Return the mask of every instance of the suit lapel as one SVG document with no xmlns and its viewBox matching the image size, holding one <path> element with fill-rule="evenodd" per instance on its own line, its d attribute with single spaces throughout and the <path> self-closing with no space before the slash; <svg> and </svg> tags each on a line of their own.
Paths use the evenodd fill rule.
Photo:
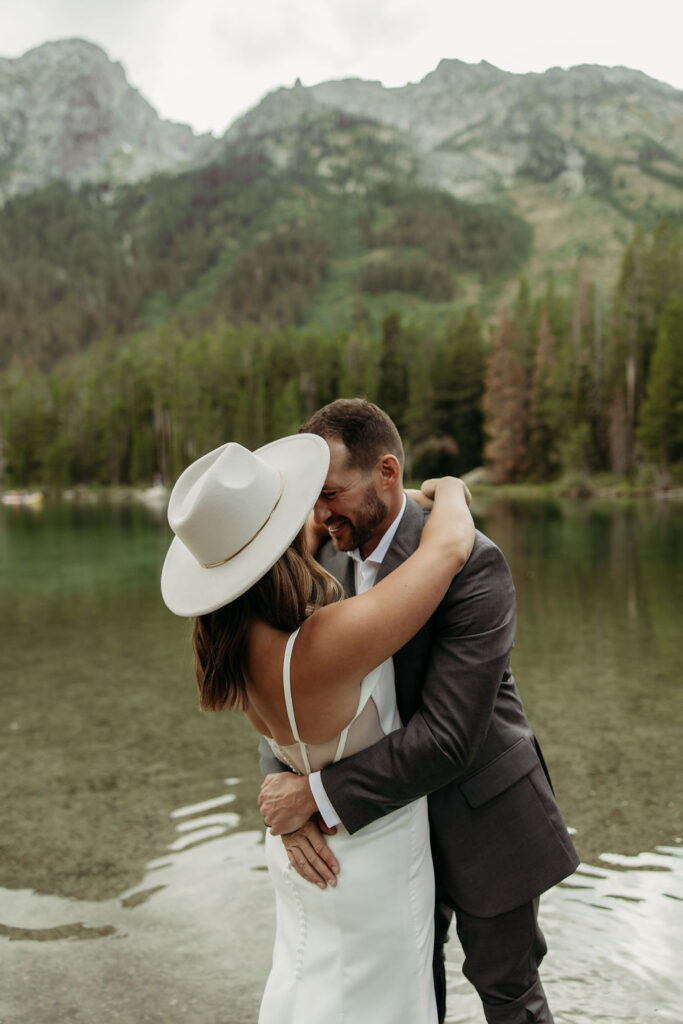
<svg viewBox="0 0 683 1024">
<path fill-rule="evenodd" d="M 326 541 L 317 555 L 317 559 L 327 571 L 331 573 L 343 587 L 345 597 L 353 596 L 355 592 L 353 562 L 346 553 L 337 551 L 331 541 Z"/>
<path fill-rule="evenodd" d="M 383 561 L 378 570 L 377 577 L 377 583 L 385 577 L 413 553 L 418 544 L 424 524 L 424 511 L 412 500 L 408 498 L 404 513 L 392 542 Z"/>
<path fill-rule="evenodd" d="M 422 634 L 426 635 L 424 628 L 421 632 L 393 655 L 397 705 L 402 721 L 406 723 L 413 713 L 418 703 L 421 678 L 417 666 L 423 662 L 416 646 L 418 639 Z M 424 510 L 409 498 L 405 511 L 390 547 L 378 571 L 377 582 L 384 578 L 407 559 L 417 547 L 424 524 L 425 516 Z"/>
<path fill-rule="evenodd" d="M 429 643 L 427 631 L 423 628 L 417 636 L 394 655 L 396 691 L 399 711 L 404 722 L 409 719 L 417 704 L 421 680 L 418 676 L 418 666 L 423 664 L 422 646 Z M 409 498 L 404 513 L 395 535 L 377 574 L 377 583 L 385 577 L 413 553 L 419 542 L 425 519 L 425 511 Z M 323 546 L 317 556 L 322 565 L 337 578 L 344 588 L 345 596 L 353 596 L 355 592 L 354 563 L 346 553 L 337 551 L 329 540 Z"/>
</svg>

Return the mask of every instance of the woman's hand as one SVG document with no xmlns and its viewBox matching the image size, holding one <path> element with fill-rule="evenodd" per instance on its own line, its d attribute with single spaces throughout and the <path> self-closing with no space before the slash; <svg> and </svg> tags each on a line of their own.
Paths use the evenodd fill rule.
<svg viewBox="0 0 683 1024">
<path fill-rule="evenodd" d="M 410 498 L 423 507 L 428 508 L 432 507 L 437 486 L 442 482 L 456 480 L 461 484 L 467 506 L 470 507 L 472 498 L 469 490 L 466 484 L 458 478 L 450 477 L 443 477 L 441 478 L 431 478 L 423 482 L 420 490 L 407 489 L 406 493 Z"/>
<path fill-rule="evenodd" d="M 421 537 L 420 544 L 427 542 L 435 543 L 443 548 L 443 557 L 456 559 L 454 573 L 460 571 L 470 556 L 475 538 L 475 528 L 469 508 L 471 500 L 470 492 L 461 479 L 450 476 L 425 480 L 421 489 L 427 498 L 433 498 L 433 509 L 426 523 Z"/>
<path fill-rule="evenodd" d="M 430 510 L 433 504 L 433 500 L 425 495 L 421 490 L 409 489 L 405 489 L 406 495 L 419 505 Z"/>
<path fill-rule="evenodd" d="M 320 819 L 317 815 L 295 832 L 283 835 L 281 838 L 286 850 L 289 862 L 302 878 L 324 889 L 328 886 L 335 887 L 337 883 L 336 876 L 339 872 L 339 863 L 325 841 Z M 334 834 L 337 830 L 325 828 L 325 834 Z"/>
</svg>

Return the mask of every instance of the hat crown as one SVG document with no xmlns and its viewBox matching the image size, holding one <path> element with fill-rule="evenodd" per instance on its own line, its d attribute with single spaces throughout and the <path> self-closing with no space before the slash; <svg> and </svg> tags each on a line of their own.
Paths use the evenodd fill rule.
<svg viewBox="0 0 683 1024">
<path fill-rule="evenodd" d="M 301 529 L 322 488 L 329 465 L 329 447 L 318 435 L 300 433 L 271 442 L 252 453 L 236 443 L 226 444 L 201 457 L 181 474 L 171 493 L 168 508 L 169 523 L 176 535 L 171 542 L 161 573 L 162 596 L 169 609 L 180 616 L 197 616 L 211 612 L 239 598 L 276 563 Z"/>
<path fill-rule="evenodd" d="M 231 442 L 199 459 L 185 470 L 176 483 L 169 499 L 168 522 L 175 533 L 201 566 L 210 567 L 224 563 L 244 548 L 259 532 L 272 514 L 281 493 L 282 483 L 280 472 L 241 445 Z"/>
</svg>

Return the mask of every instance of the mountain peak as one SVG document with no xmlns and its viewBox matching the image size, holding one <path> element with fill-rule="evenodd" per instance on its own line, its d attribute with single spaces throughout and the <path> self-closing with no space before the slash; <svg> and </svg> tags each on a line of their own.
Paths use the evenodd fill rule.
<svg viewBox="0 0 683 1024">
<path fill-rule="evenodd" d="M 477 63 L 469 63 L 457 58 L 443 58 L 438 64 L 434 71 L 425 76 L 427 79 L 431 75 L 447 80 L 457 75 L 479 76 L 486 75 L 497 78 L 506 77 L 511 73 L 504 71 L 487 61 L 481 60 Z"/>
<path fill-rule="evenodd" d="M 190 127 L 165 121 L 127 80 L 122 64 L 112 61 L 101 47 L 84 39 L 76 38 L 46 42 L 18 58 L 0 60 L 0 203 L 15 193 L 30 191 L 58 178 L 73 183 L 102 180 L 115 183 L 136 180 L 161 170 L 180 169 L 192 162 L 206 158 L 214 141 L 211 136 L 196 137 Z"/>
<path fill-rule="evenodd" d="M 42 75 L 52 73 L 56 67 L 62 67 L 66 71 L 69 66 L 77 67 L 81 70 L 88 68 L 92 70 L 98 69 L 104 74 L 114 75 L 122 79 L 127 78 L 123 66 L 118 62 L 113 61 L 102 47 L 83 38 L 74 37 L 48 41 L 27 51 L 22 57 L 6 60 L 0 59 L 0 69 L 4 63 L 12 63 L 26 69 L 30 68 L 32 73 Z"/>
<path fill-rule="evenodd" d="M 80 37 L 70 37 L 54 40 L 49 40 L 27 51 L 20 60 L 38 54 L 42 56 L 49 55 L 61 56 L 72 54 L 86 54 L 106 61 L 110 60 L 106 52 L 100 45 Z"/>
<path fill-rule="evenodd" d="M 616 209 L 639 209 L 644 191 L 666 211 L 679 204 L 683 154 L 682 93 L 629 68 L 588 65 L 519 74 L 505 71 L 483 60 L 474 65 L 458 59 L 445 59 L 419 82 L 393 88 L 358 79 L 326 82 L 273 94 L 240 120 L 240 136 L 278 133 L 278 160 L 288 144 L 282 133 L 325 108 L 363 119 L 373 119 L 386 130 L 395 131 L 396 144 L 414 153 L 421 181 L 463 198 L 499 198 L 506 190 L 553 186 L 559 197 L 605 194 Z"/>
</svg>

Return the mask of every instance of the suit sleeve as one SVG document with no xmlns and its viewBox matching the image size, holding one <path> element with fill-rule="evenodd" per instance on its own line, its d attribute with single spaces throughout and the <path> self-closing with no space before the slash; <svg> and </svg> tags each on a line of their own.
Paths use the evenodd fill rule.
<svg viewBox="0 0 683 1024">
<path fill-rule="evenodd" d="M 511 574 L 500 550 L 487 538 L 480 536 L 466 567 L 455 580 L 428 626 L 431 630 L 431 648 L 421 693 L 421 703 L 406 725 L 367 749 L 322 770 L 322 781 L 327 795 L 349 832 L 354 832 L 379 817 L 464 775 L 485 740 L 503 674 L 508 666 L 515 630 L 515 597 Z"/>
<path fill-rule="evenodd" d="M 259 740 L 258 751 L 259 749 L 259 763 L 261 772 L 263 777 L 269 774 L 290 771 L 292 770 L 276 758 L 271 749 L 265 737 L 261 736 Z"/>
</svg>

